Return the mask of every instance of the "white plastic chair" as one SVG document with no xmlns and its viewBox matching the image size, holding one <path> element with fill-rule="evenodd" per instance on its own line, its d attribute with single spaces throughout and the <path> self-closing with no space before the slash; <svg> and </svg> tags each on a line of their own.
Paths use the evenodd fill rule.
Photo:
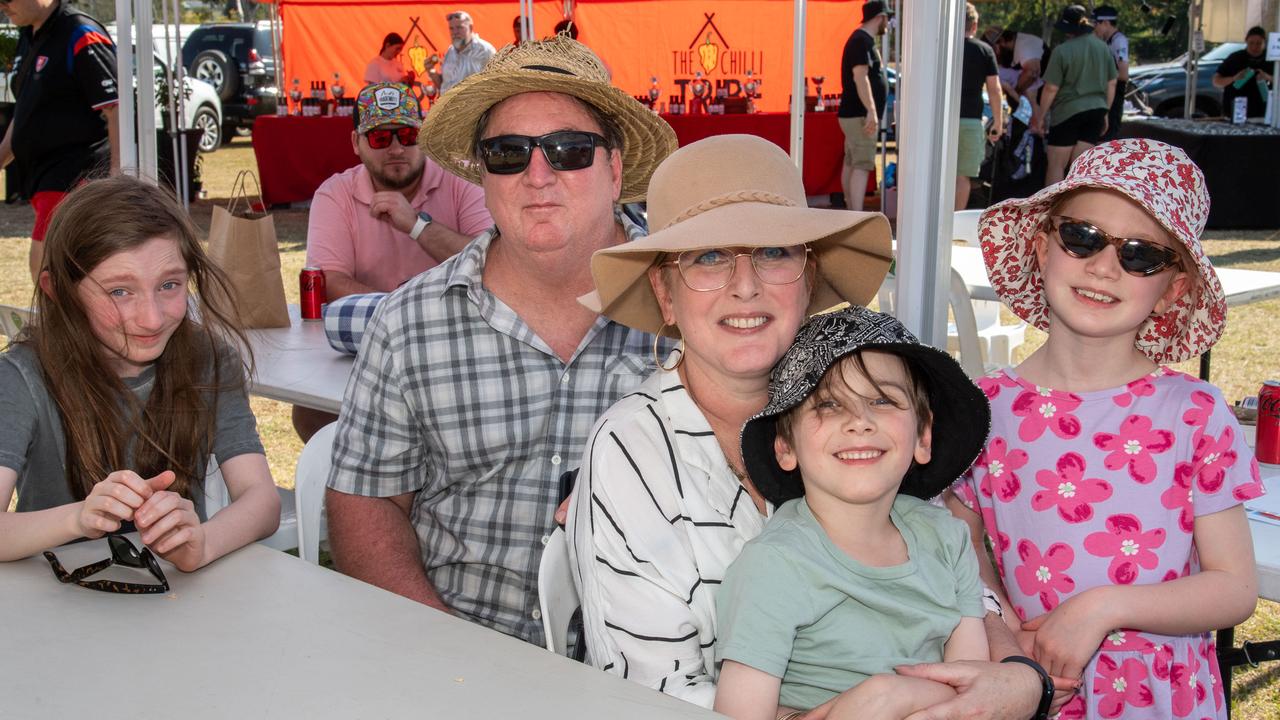
<svg viewBox="0 0 1280 720">
<path fill-rule="evenodd" d="M 10 342 L 17 337 L 22 328 L 30 322 L 33 313 L 30 309 L 7 305 L 0 305 L 0 334 L 6 337 Z"/>
<path fill-rule="evenodd" d="M 580 599 L 570 571 L 566 532 L 558 526 L 551 534 L 544 548 L 539 567 L 538 580 L 539 600 L 547 650 L 563 655 L 568 655 L 567 640 L 569 627 L 572 617 L 580 605 Z"/>
<path fill-rule="evenodd" d="M 1002 303 L 996 301 L 972 300 L 972 307 L 980 349 L 986 362 L 998 366 L 1008 366 L 1013 364 L 1013 351 L 1025 341 L 1026 322 L 1021 322 L 1011 325 L 1002 325 L 1000 319 Z M 964 210 L 955 212 L 953 216 L 953 237 L 973 247 L 978 247 L 978 224 L 983 210 Z M 959 351 L 958 337 L 954 326 L 948 330 L 948 350 L 954 352 Z"/>
<path fill-rule="evenodd" d="M 278 529 L 270 536 L 259 541 L 259 543 L 277 550 L 285 551 L 299 547 L 297 518 L 293 491 L 276 486 L 280 501 L 280 523 Z M 206 517 L 211 518 L 219 511 L 230 504 L 229 493 L 224 479 L 215 458 L 211 455 L 208 461 L 208 468 L 203 486 Z"/>
<path fill-rule="evenodd" d="M 955 335 L 960 364 L 967 375 L 975 378 L 984 375 L 987 371 L 983 358 L 979 334 L 972 301 L 966 283 L 955 269 L 950 270 L 949 302 L 954 320 L 948 333 Z M 949 347 L 949 352 L 957 352 Z M 951 335 L 948 343 L 950 347 Z"/>
<path fill-rule="evenodd" d="M 326 483 L 332 463 L 332 448 L 337 422 L 322 427 L 304 446 L 296 465 L 294 499 L 296 506 L 298 548 L 301 559 L 318 565 L 320 543 L 327 538 L 327 528 L 324 516 L 323 505 Z"/>
</svg>

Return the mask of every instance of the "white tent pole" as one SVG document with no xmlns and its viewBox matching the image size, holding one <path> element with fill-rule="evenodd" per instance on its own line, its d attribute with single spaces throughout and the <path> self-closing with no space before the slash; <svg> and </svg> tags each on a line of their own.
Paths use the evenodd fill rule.
<svg viewBox="0 0 1280 720">
<path fill-rule="evenodd" d="M 153 8 L 150 0 L 142 0 L 135 3 L 136 61 L 137 73 L 138 163 L 140 176 L 153 182 L 158 179 L 157 166 L 155 115 L 156 90 L 155 86 L 152 31 L 153 19 Z"/>
<path fill-rule="evenodd" d="M 170 9 L 172 2 L 167 0 L 161 4 L 161 23 L 164 29 L 163 42 L 164 51 L 163 56 L 166 66 L 166 72 L 162 79 L 167 87 L 167 106 L 163 111 L 169 119 L 170 134 L 168 140 L 171 150 L 171 177 L 175 178 L 174 189 L 178 201 L 186 209 L 185 194 L 182 190 L 186 186 L 183 170 L 185 166 L 185 158 L 181 152 L 185 147 L 185 143 L 180 145 L 181 133 L 183 129 L 182 114 L 177 110 L 183 94 L 178 88 L 182 88 L 170 49 L 172 45 L 170 41 Z"/>
<path fill-rule="evenodd" d="M 1280 77 L 1280 59 L 1273 63 L 1272 86 L 1269 101 L 1268 111 L 1270 115 L 1270 125 L 1274 128 L 1280 128 L 1280 82 L 1277 82 L 1275 78 Z M 1277 12 L 1277 26 L 1276 31 L 1280 33 L 1280 12 Z"/>
<path fill-rule="evenodd" d="M 274 76 L 276 91 L 276 98 L 277 106 L 283 102 L 287 103 L 287 95 L 283 81 L 283 57 L 281 51 L 281 21 L 277 1 L 270 4 L 272 38 L 274 59 Z"/>
<path fill-rule="evenodd" d="M 792 102 L 790 116 L 791 125 L 790 144 L 790 154 L 794 163 L 803 172 L 805 100 L 806 93 L 805 76 L 806 0 L 794 0 L 793 35 L 793 55 Z"/>
<path fill-rule="evenodd" d="M 128 91 L 132 84 L 131 80 L 133 73 L 133 52 L 132 27 L 133 21 L 132 0 L 116 0 L 117 38 L 117 88 L 119 103 L 118 117 L 119 153 L 122 170 L 127 168 L 132 173 L 136 173 L 137 163 L 137 139 L 135 123 L 136 113 L 135 94 Z"/>
<path fill-rule="evenodd" d="M 1196 41 L 1197 36 L 1202 34 L 1203 18 L 1203 0 L 1191 0 L 1188 6 L 1188 49 L 1187 72 L 1184 90 L 1184 118 L 1194 118 L 1195 103 L 1197 92 L 1199 52 Z M 1224 108 L 1223 112 L 1228 118 L 1232 112 L 1232 108 Z"/>
<path fill-rule="evenodd" d="M 947 328 L 947 300 L 950 277 L 951 238 L 958 128 L 958 109 L 964 14 L 964 0 L 912 0 L 903 4 L 902 73 L 910 80 L 898 95 L 903 109 L 898 115 L 899 171 L 898 175 L 897 316 L 923 342 L 945 348 Z"/>
</svg>

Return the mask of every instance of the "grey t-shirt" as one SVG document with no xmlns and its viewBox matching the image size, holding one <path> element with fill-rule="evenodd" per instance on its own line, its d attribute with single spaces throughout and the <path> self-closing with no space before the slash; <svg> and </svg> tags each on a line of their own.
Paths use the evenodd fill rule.
<svg viewBox="0 0 1280 720">
<path fill-rule="evenodd" d="M 35 511 L 77 502 L 68 485 L 65 470 L 66 446 L 60 413 L 47 388 L 34 350 L 26 344 L 14 344 L 0 356 L 0 440 L 0 465 L 17 471 L 17 511 Z M 265 452 L 256 431 L 256 422 L 243 389 L 228 389 L 219 393 L 217 399 L 216 434 L 210 447 L 219 464 L 239 455 Z M 154 385 L 155 368 L 148 368 L 136 378 L 125 378 L 124 383 L 144 406 Z M 223 352 L 222 357 L 223 373 L 240 372 L 240 359 L 232 352 Z M 203 493 L 193 492 L 197 514 L 204 520 Z M 201 463 L 200 476 L 205 471 Z"/>
</svg>

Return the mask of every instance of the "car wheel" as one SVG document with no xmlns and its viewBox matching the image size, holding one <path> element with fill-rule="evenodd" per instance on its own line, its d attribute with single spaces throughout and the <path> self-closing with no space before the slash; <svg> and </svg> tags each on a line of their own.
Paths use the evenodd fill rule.
<svg viewBox="0 0 1280 720">
<path fill-rule="evenodd" d="M 192 123 L 193 128 L 201 131 L 198 145 L 200 151 L 206 153 L 215 151 L 222 143 L 223 134 L 221 126 L 213 109 L 204 104 L 197 110 Z"/>
<path fill-rule="evenodd" d="M 198 54 L 193 61 L 190 68 L 191 75 L 212 85 L 218 93 L 220 99 L 224 101 L 230 100 L 235 94 L 240 80 L 238 72 L 225 53 L 218 50 L 207 50 Z"/>
</svg>

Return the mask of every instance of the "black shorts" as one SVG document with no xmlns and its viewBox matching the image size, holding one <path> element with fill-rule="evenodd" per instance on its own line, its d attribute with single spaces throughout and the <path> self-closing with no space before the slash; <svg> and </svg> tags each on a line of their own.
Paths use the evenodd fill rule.
<svg viewBox="0 0 1280 720">
<path fill-rule="evenodd" d="M 1046 138 L 1047 145 L 1060 147 L 1065 146 L 1069 147 L 1079 143 L 1097 144 L 1100 140 L 1102 133 L 1104 120 L 1108 113 L 1108 108 L 1100 108 L 1080 112 L 1051 127 Z"/>
</svg>

